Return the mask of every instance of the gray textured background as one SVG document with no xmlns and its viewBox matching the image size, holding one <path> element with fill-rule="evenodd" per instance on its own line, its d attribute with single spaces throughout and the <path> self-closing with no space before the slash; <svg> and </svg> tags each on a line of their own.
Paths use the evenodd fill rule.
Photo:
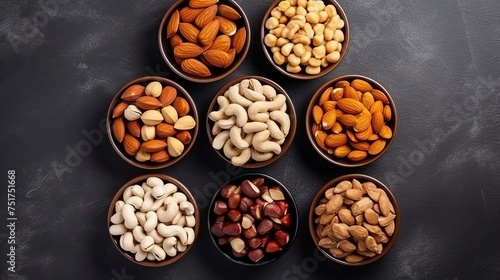
<svg viewBox="0 0 500 280">
<path fill-rule="evenodd" d="M 500 245 L 497 234 L 500 229 L 500 134 L 499 125 L 500 77 L 499 66 L 500 26 L 498 1 L 411 1 L 391 0 L 339 1 L 347 14 L 351 29 L 350 49 L 341 65 L 327 76 L 315 81 L 293 81 L 273 69 L 266 60 L 260 45 L 259 31 L 262 15 L 271 1 L 235 1 L 247 12 L 252 28 L 251 51 L 240 69 L 224 80 L 200 86 L 181 79 L 169 70 L 159 53 L 156 35 L 161 18 L 172 1 L 78 1 L 74 0 L 26 1 L 0 1 L 0 128 L 1 174 L 12 168 L 16 171 L 17 224 L 16 231 L 16 274 L 6 273 L 7 228 L 0 225 L 1 267 L 2 279 L 282 279 L 489 279 L 500 277 Z M 147 173 L 129 165 L 116 155 L 101 128 L 109 102 L 116 91 L 133 78 L 146 75 L 161 75 L 178 82 L 189 91 L 197 104 L 201 119 L 205 118 L 208 105 L 215 92 L 232 78 L 242 75 L 260 75 L 273 79 L 287 90 L 294 103 L 299 122 L 297 135 L 291 148 L 280 160 L 269 166 L 258 170 L 275 177 L 289 187 L 298 201 L 301 224 L 297 240 L 286 256 L 271 264 L 256 268 L 241 267 L 226 260 L 211 244 L 204 220 L 199 238 L 187 256 L 171 266 L 155 269 L 139 267 L 126 261 L 111 244 L 106 227 L 106 213 L 110 200 L 119 186 L 134 176 Z M 366 75 L 378 81 L 388 89 L 396 103 L 400 123 L 396 141 L 386 155 L 371 165 L 355 169 L 340 168 L 329 164 L 315 153 L 306 137 L 304 121 L 306 108 L 313 91 L 333 76 L 349 73 Z M 401 235 L 387 256 L 367 267 L 344 267 L 319 258 L 307 229 L 307 213 L 314 194 L 325 183 L 336 176 L 355 172 L 372 175 L 388 185 L 396 196 L 402 211 Z M 179 164 L 160 171 L 178 178 L 195 193 L 205 219 L 212 186 L 228 178 L 227 165 L 210 147 L 203 123 L 195 147 Z M 0 224 L 6 223 L 7 181 L 5 177 L 1 192 Z"/>
</svg>

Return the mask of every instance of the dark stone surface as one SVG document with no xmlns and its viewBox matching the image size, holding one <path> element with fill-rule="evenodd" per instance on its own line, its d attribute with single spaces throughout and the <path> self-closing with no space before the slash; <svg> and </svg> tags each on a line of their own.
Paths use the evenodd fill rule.
<svg viewBox="0 0 500 280">
<path fill-rule="evenodd" d="M 0 128 L 1 172 L 16 171 L 16 274 L 7 272 L 8 232 L 5 225 L 0 227 L 2 279 L 383 279 L 494 279 L 500 275 L 500 244 L 496 235 L 500 228 L 500 129 L 499 19 L 500 1 L 474 1 L 339 1 L 347 14 L 351 29 L 351 44 L 345 59 L 337 69 L 320 79 L 312 81 L 292 80 L 274 70 L 266 60 L 260 45 L 259 30 L 263 12 L 272 1 L 237 1 L 250 18 L 252 32 L 251 51 L 240 69 L 222 81 L 200 85 L 183 80 L 170 71 L 160 56 L 156 36 L 160 20 L 172 1 L 77 1 L 73 0 L 21 1 L 6 0 L 0 3 Z M 285 256 L 271 264 L 256 268 L 242 267 L 226 260 L 213 246 L 204 220 L 199 238 L 187 256 L 171 266 L 155 269 L 136 266 L 118 254 L 110 241 L 106 225 L 108 204 L 117 189 L 130 178 L 147 172 L 130 166 L 115 154 L 101 126 L 109 103 L 115 92 L 131 79 L 151 74 L 164 76 L 179 83 L 189 91 L 197 104 L 201 119 L 205 118 L 211 98 L 228 80 L 241 75 L 261 75 L 272 79 L 284 87 L 293 100 L 299 121 L 297 135 L 289 151 L 273 165 L 256 170 L 240 170 L 236 173 L 259 171 L 275 177 L 290 188 L 298 203 L 301 223 L 297 240 Z M 396 140 L 387 154 L 369 166 L 353 169 L 340 168 L 329 164 L 315 153 L 306 137 L 304 121 L 307 104 L 315 89 L 332 77 L 349 73 L 361 74 L 376 79 L 389 90 L 396 103 L 400 125 Z M 323 259 L 316 251 L 307 226 L 309 205 L 320 186 L 336 176 L 348 173 L 362 173 L 376 177 L 389 186 L 398 200 L 402 213 L 401 235 L 387 256 L 367 267 L 344 267 Z M 228 165 L 210 148 L 203 122 L 195 147 L 179 164 L 159 171 L 178 178 L 195 193 L 205 218 L 213 186 L 229 178 Z M 7 224 L 7 185 L 4 180 L 0 206 L 0 220 Z M 74 156 L 78 150 L 85 155 Z"/>
</svg>

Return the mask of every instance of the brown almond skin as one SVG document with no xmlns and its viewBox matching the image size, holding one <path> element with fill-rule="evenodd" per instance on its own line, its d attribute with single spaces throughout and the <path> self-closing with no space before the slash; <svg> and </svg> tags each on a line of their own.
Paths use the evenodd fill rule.
<svg viewBox="0 0 500 280">
<path fill-rule="evenodd" d="M 133 85 L 129 87 L 128 87 L 121 96 L 121 99 L 128 101 L 134 101 L 136 100 L 144 94 L 145 88 L 144 86 L 140 85 Z"/>
<path fill-rule="evenodd" d="M 233 47 L 236 51 L 237 54 L 239 54 L 243 49 L 245 45 L 246 41 L 247 31 L 245 27 L 240 27 L 236 32 L 232 37 L 232 38 L 231 42 Z"/>
<path fill-rule="evenodd" d="M 150 140 L 142 143 L 142 147 L 145 152 L 152 153 L 160 151 L 166 148 L 167 144 L 165 141 L 154 139 L 155 140 Z"/>
<path fill-rule="evenodd" d="M 168 161 L 170 159 L 170 155 L 168 153 L 165 149 L 162 150 L 157 152 L 151 153 L 151 161 L 153 162 L 157 162 L 159 163 Z"/>
<path fill-rule="evenodd" d="M 129 134 L 125 134 L 123 142 L 124 147 L 125 151 L 128 155 L 133 156 L 138 152 L 141 146 L 140 142 L 133 136 Z"/>
<path fill-rule="evenodd" d="M 112 130 L 114 135 L 117 140 L 117 141 L 121 143 L 123 141 L 125 134 L 125 125 L 122 118 L 116 118 L 113 122 L 112 126 Z"/>
<path fill-rule="evenodd" d="M 150 96 L 141 96 L 135 101 L 135 105 L 141 109 L 146 110 L 151 110 L 156 109 L 162 106 L 162 104 L 157 98 Z"/>
<path fill-rule="evenodd" d="M 177 96 L 177 89 L 171 86 L 165 86 L 162 91 L 161 95 L 158 98 L 163 108 L 164 107 L 170 105 L 174 100 Z"/>
<path fill-rule="evenodd" d="M 126 123 L 127 131 L 127 132 L 133 136 L 138 137 L 140 137 L 141 131 L 141 124 L 139 120 L 135 120 L 133 121 L 129 121 Z"/>
<path fill-rule="evenodd" d="M 211 75 L 211 73 L 207 66 L 200 61 L 196 59 L 192 58 L 188 58 L 190 59 L 186 59 L 181 62 L 181 66 L 182 70 L 189 74 L 200 77 L 207 77 Z"/>
<path fill-rule="evenodd" d="M 155 132 L 157 136 L 161 138 L 166 138 L 175 135 L 177 132 L 172 124 L 169 124 L 163 122 L 155 126 L 156 131 Z"/>
<path fill-rule="evenodd" d="M 128 106 L 129 104 L 127 102 L 123 101 L 118 104 L 117 104 L 113 110 L 112 114 L 112 118 L 122 117 L 123 113 Z"/>
<path fill-rule="evenodd" d="M 184 145 L 186 145 L 190 143 L 192 139 L 191 133 L 190 132 L 185 130 L 186 131 L 181 131 L 176 134 L 175 137 L 181 141 Z"/>
<path fill-rule="evenodd" d="M 180 20 L 180 15 L 178 10 L 176 10 L 172 15 L 167 24 L 166 32 L 167 34 L 167 38 L 169 38 L 176 34 L 177 31 L 179 26 Z"/>
<path fill-rule="evenodd" d="M 180 117 L 187 115 L 190 111 L 190 106 L 186 99 L 182 97 L 178 96 L 174 99 L 172 105 L 176 110 L 178 114 L 179 118 Z"/>
</svg>

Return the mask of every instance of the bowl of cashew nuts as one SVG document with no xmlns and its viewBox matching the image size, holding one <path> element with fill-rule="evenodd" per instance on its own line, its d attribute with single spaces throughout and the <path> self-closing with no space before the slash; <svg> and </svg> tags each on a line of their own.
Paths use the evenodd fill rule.
<svg viewBox="0 0 500 280">
<path fill-rule="evenodd" d="M 283 88 L 273 81 L 262 76 L 242 76 L 231 81 L 221 88 L 214 97 L 209 107 L 207 117 L 207 130 L 209 141 L 216 152 L 222 158 L 233 165 L 248 168 L 259 168 L 273 163 L 288 150 L 294 138 L 296 131 L 296 113 L 290 98 Z"/>
<path fill-rule="evenodd" d="M 119 252 L 127 259 L 139 265 L 150 267 L 159 267 L 168 265 L 182 258 L 192 247 L 197 238 L 199 230 L 199 209 L 193 196 L 187 188 L 175 178 L 162 174 L 151 174 L 136 177 L 125 183 L 116 193 L 109 206 L 107 223 L 112 242 Z"/>
</svg>

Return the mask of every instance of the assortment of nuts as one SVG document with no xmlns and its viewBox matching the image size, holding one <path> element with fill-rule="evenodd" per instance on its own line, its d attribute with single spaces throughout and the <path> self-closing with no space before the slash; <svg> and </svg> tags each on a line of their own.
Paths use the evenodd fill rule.
<svg viewBox="0 0 500 280">
<path fill-rule="evenodd" d="M 130 85 L 120 96 L 121 101 L 113 108 L 111 129 L 115 140 L 122 144 L 125 153 L 140 162 L 146 162 L 163 163 L 180 156 L 184 152 L 185 146 L 192 141 L 192 132 L 196 125 L 196 119 L 191 115 L 192 111 L 189 103 L 186 98 L 179 96 L 176 88 L 170 85 L 163 86 L 159 81 L 152 81 L 145 86 L 138 84 Z"/>
<path fill-rule="evenodd" d="M 368 258 L 381 254 L 385 245 L 394 233 L 396 226 L 395 220 L 396 214 L 394 207 L 385 191 L 370 181 L 361 182 L 356 179 L 342 181 L 335 186 L 328 188 L 325 192 L 319 203 L 314 209 L 316 229 L 316 234 L 319 239 L 318 245 L 328 251 L 333 257 L 344 260 L 349 263 L 356 263 Z"/>
<path fill-rule="evenodd" d="M 119 246 L 125 251 L 133 254 L 136 261 L 140 262 L 145 260 L 156 261 L 162 261 L 169 257 L 174 257 L 180 252 L 186 251 L 187 247 L 193 243 L 195 238 L 194 228 L 196 224 L 195 211 L 194 205 L 190 202 L 184 193 L 179 191 L 177 186 L 169 182 L 165 183 L 162 179 L 152 176 L 140 185 L 136 183 L 126 188 L 121 199 L 115 203 L 115 210 L 110 219 L 112 224 L 109 228 L 110 235 L 119 236 Z"/>
<path fill-rule="evenodd" d="M 282 150 L 281 146 L 285 141 L 291 129 L 291 119 L 287 112 L 287 98 L 285 94 L 278 93 L 274 87 L 267 84 L 262 84 L 257 78 L 244 79 L 228 88 L 223 94 L 217 97 L 218 108 L 208 114 L 208 118 L 214 122 L 212 129 L 213 140 L 212 145 L 214 149 L 223 151 L 224 155 L 231 160 L 232 165 L 241 166 L 252 160 L 259 162 L 269 160 L 275 155 L 280 154 Z"/>
<path fill-rule="evenodd" d="M 382 152 L 393 135 L 393 130 L 386 124 L 393 118 L 389 98 L 380 90 L 373 88 L 371 84 L 364 80 L 356 78 L 351 81 L 344 80 L 338 81 L 335 85 L 327 87 L 320 95 L 318 101 L 312 108 L 311 112 L 313 121 L 311 129 L 312 135 L 318 146 L 327 153 L 339 158 L 345 158 L 353 162 L 358 162 L 370 156 L 374 156 Z"/>
<path fill-rule="evenodd" d="M 284 189 L 261 177 L 251 180 L 245 179 L 239 185 L 229 184 L 223 186 L 214 201 L 211 215 L 214 216 L 210 230 L 216 242 L 222 250 L 238 259 L 249 260 L 253 263 L 261 261 L 266 256 L 271 256 L 276 253 L 281 252 L 291 239 L 289 230 L 293 225 L 294 218 L 288 213 L 289 205 Z"/>
<path fill-rule="evenodd" d="M 268 31 L 264 39 L 265 45 L 270 48 L 274 62 L 278 65 L 286 65 L 286 71 L 290 73 L 298 73 L 303 71 L 308 74 L 313 75 L 320 73 L 321 69 L 340 60 L 344 39 L 344 34 L 342 30 L 345 23 L 338 14 L 334 4 L 325 5 L 324 1 L 318 0 L 282 0 L 278 4 L 271 12 L 269 17 L 265 23 L 265 27 Z"/>
<path fill-rule="evenodd" d="M 242 17 L 238 11 L 230 6 L 225 4 L 218 4 L 218 0 L 188 0 L 188 6 L 174 11 L 167 23 L 166 30 L 166 36 L 172 49 L 176 63 L 180 65 L 182 70 L 189 74 L 199 77 L 207 77 L 212 75 L 211 69 L 221 69 L 229 67 L 233 62 L 235 58 L 244 48 L 247 36 L 246 26 L 242 26 Z"/>
</svg>

